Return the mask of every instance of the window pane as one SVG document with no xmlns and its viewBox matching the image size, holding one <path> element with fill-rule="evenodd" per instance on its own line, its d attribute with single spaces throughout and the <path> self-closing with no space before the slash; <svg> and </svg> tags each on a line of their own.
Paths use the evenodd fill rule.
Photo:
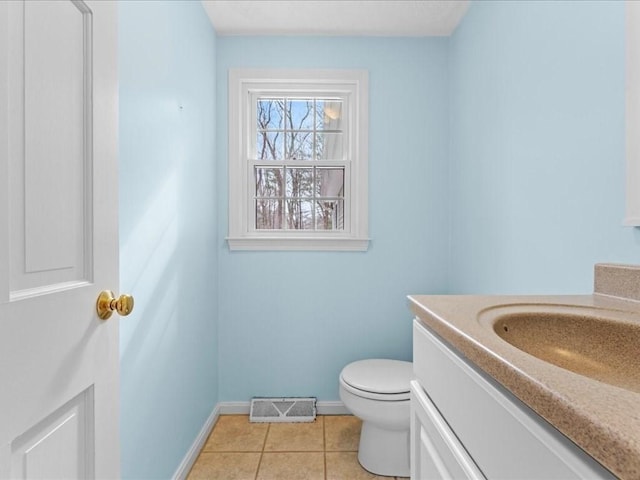
<svg viewBox="0 0 640 480">
<path fill-rule="evenodd" d="M 316 125 L 318 130 L 342 130 L 342 112 L 343 102 L 340 100 L 317 100 L 316 105 Z"/>
<path fill-rule="evenodd" d="M 284 107 L 284 99 L 259 99 L 257 103 L 257 128 L 260 130 L 272 130 L 283 129 Z"/>
<path fill-rule="evenodd" d="M 344 197 L 344 168 L 317 168 L 316 173 L 316 196 L 321 197 Z"/>
<path fill-rule="evenodd" d="M 282 229 L 283 200 L 279 199 L 255 199 L 255 229 Z"/>
<path fill-rule="evenodd" d="M 261 160 L 282 160 L 284 152 L 283 132 L 257 132 L 256 149 L 256 159 Z"/>
<path fill-rule="evenodd" d="M 343 160 L 343 133 L 330 133 L 318 132 L 316 136 L 316 160 Z"/>
<path fill-rule="evenodd" d="M 305 199 L 288 199 L 286 202 L 286 228 L 294 230 L 313 230 L 313 200 Z"/>
<path fill-rule="evenodd" d="M 286 181 L 286 197 L 312 197 L 313 195 L 314 187 L 313 168 L 287 168 Z"/>
<path fill-rule="evenodd" d="M 257 197 L 281 197 L 283 189 L 282 187 L 283 183 L 283 168 L 273 168 L 255 167 L 255 182 L 256 186 L 255 195 Z"/>
<path fill-rule="evenodd" d="M 313 159 L 313 132 L 305 132 L 295 131 L 293 132 L 287 132 L 286 137 L 286 158 L 290 160 L 301 160 L 305 161 Z"/>
<path fill-rule="evenodd" d="M 287 130 L 313 130 L 314 118 L 314 103 L 313 99 L 305 99 L 301 100 L 287 100 L 286 125 Z"/>
<path fill-rule="evenodd" d="M 344 230 L 344 219 L 343 200 L 325 200 L 316 202 L 316 230 Z"/>
</svg>

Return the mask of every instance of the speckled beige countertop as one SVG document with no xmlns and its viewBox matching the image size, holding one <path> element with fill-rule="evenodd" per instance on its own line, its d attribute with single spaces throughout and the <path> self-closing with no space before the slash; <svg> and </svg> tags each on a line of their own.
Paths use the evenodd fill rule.
<svg viewBox="0 0 640 480">
<path fill-rule="evenodd" d="M 505 387 L 618 477 L 625 479 L 640 479 L 640 393 L 608 384 L 574 373 L 541 360 L 518 349 L 503 340 L 484 322 L 479 319 L 481 312 L 503 305 L 521 306 L 525 309 L 531 305 L 552 305 L 576 307 L 583 313 L 597 315 L 606 310 L 613 311 L 626 321 L 640 323 L 640 303 L 603 294 L 578 296 L 442 296 L 416 295 L 409 297 L 412 310 L 420 320 L 467 358 Z M 636 354 L 629 358 L 628 368 L 640 371 L 640 344 Z"/>
</svg>

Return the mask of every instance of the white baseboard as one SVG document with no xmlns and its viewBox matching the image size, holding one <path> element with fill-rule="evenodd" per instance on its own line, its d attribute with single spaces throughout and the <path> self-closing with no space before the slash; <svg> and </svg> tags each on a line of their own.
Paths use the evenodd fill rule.
<svg viewBox="0 0 640 480">
<path fill-rule="evenodd" d="M 183 459 L 173 476 L 173 480 L 185 480 L 197 458 L 221 413 L 220 410 L 220 404 L 217 404 L 210 415 L 205 422 L 201 430 Z"/>
<path fill-rule="evenodd" d="M 173 480 L 185 480 L 212 430 L 220 415 L 246 414 L 250 414 L 250 402 L 246 401 L 244 402 L 219 402 L 215 407 L 177 469 L 173 476 Z M 316 405 L 318 415 L 346 415 L 350 413 L 341 401 L 318 401 Z"/>
<path fill-rule="evenodd" d="M 341 401 L 318 401 L 317 404 L 317 413 L 321 415 L 349 415 L 352 413 L 349 412 Z"/>
<path fill-rule="evenodd" d="M 233 415 L 250 414 L 250 402 L 246 401 L 242 401 L 240 402 L 219 402 L 217 406 L 218 406 L 221 415 Z"/>
<path fill-rule="evenodd" d="M 318 415 L 345 415 L 350 413 L 341 401 L 318 401 L 316 405 Z M 219 414 L 223 415 L 244 414 L 250 414 L 250 402 L 246 401 L 247 402 L 219 402 L 217 406 L 219 409 Z"/>
</svg>

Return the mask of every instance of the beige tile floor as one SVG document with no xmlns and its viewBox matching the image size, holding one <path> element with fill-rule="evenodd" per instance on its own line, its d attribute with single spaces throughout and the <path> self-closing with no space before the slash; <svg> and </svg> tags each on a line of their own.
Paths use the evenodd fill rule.
<svg viewBox="0 0 640 480">
<path fill-rule="evenodd" d="M 216 480 L 356 480 L 382 479 L 391 480 L 395 477 L 384 477 L 373 475 L 362 468 L 357 461 L 357 453 L 361 424 L 358 418 L 351 416 L 318 416 L 314 423 L 250 423 L 247 415 L 228 415 L 220 417 L 191 471 L 187 480 L 203 479 Z"/>
</svg>

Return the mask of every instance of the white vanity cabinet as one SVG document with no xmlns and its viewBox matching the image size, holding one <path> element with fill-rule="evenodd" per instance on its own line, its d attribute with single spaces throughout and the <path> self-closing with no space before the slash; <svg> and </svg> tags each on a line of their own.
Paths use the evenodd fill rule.
<svg viewBox="0 0 640 480">
<path fill-rule="evenodd" d="M 454 350 L 416 319 L 413 326 L 414 380 L 411 386 L 411 473 L 414 480 L 449 478 L 456 479 L 563 479 L 611 479 L 616 477 L 499 384 Z"/>
</svg>

